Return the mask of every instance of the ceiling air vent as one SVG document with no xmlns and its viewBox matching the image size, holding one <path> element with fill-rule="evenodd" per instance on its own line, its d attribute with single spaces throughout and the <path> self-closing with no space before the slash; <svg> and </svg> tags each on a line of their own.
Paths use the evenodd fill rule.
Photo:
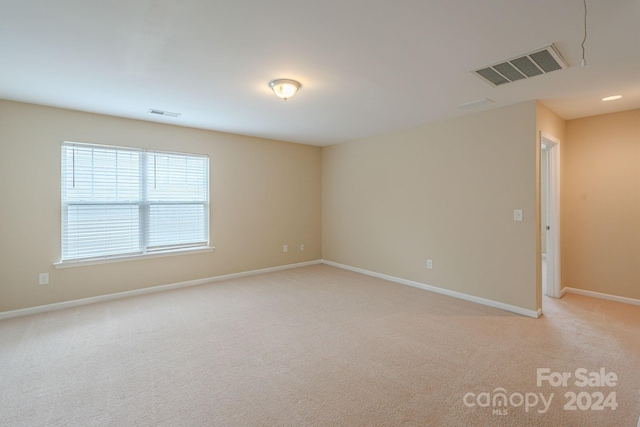
<svg viewBox="0 0 640 427">
<path fill-rule="evenodd" d="M 494 102 L 493 100 L 486 98 L 485 98 L 477 100 L 462 104 L 457 106 L 457 108 L 462 109 L 469 109 L 478 107 L 486 105 L 488 105 Z"/>
<path fill-rule="evenodd" d="M 171 112 L 160 110 L 154 109 L 150 109 L 149 112 L 150 113 L 152 114 L 165 116 L 172 117 L 178 117 L 182 114 L 179 113 Z"/>
<path fill-rule="evenodd" d="M 497 86 L 507 83 L 536 76 L 560 69 L 568 68 L 568 66 L 560 54 L 552 44 L 545 48 L 482 68 L 472 71 L 475 74 L 491 84 Z"/>
</svg>

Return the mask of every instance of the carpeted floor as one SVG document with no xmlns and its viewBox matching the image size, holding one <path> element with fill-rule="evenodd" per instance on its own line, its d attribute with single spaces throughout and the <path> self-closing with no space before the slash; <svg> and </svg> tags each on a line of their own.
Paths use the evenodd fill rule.
<svg viewBox="0 0 640 427">
<path fill-rule="evenodd" d="M 411 425 L 428 426 L 636 426 L 640 415 L 640 307 L 569 295 L 560 300 L 544 299 L 544 317 L 533 319 L 323 265 L 316 265 L 155 294 L 0 321 L 0 425 L 5 426 L 157 426 L 255 426 Z M 551 386 L 547 380 L 537 385 L 537 368 L 548 368 L 552 382 L 563 372 L 571 373 L 566 385 Z M 579 388 L 581 369 L 585 368 L 591 383 Z M 576 394 L 575 410 L 564 410 L 571 403 L 571 392 Z"/>
</svg>

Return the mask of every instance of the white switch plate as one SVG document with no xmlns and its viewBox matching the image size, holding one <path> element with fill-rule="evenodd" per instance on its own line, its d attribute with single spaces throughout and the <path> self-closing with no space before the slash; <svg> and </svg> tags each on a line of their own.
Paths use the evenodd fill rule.
<svg viewBox="0 0 640 427">
<path fill-rule="evenodd" d="M 518 209 L 514 210 L 514 221 L 523 221 L 523 210 L 521 209 Z"/>
<path fill-rule="evenodd" d="M 304 243 L 303 245 L 302 243 L 300 246 L 300 251 L 304 251 L 305 247 Z"/>
<path fill-rule="evenodd" d="M 49 283 L 49 274 L 47 273 L 42 273 L 40 274 L 39 275 L 39 285 L 45 285 Z"/>
<path fill-rule="evenodd" d="M 431 259 L 427 259 L 427 267 L 428 269 L 432 269 L 432 261 Z"/>
<path fill-rule="evenodd" d="M 286 253 L 288 252 L 288 245 L 283 245 L 283 252 Z"/>
</svg>

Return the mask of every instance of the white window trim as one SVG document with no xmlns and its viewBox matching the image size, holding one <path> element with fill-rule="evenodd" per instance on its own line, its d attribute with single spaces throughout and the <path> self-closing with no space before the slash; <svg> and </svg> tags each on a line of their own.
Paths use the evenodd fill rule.
<svg viewBox="0 0 640 427">
<path fill-rule="evenodd" d="M 152 250 L 133 254 L 132 253 L 102 256 L 91 258 L 70 259 L 57 261 L 52 264 L 56 269 L 60 269 L 103 264 L 126 261 L 182 255 L 213 252 L 216 247 L 210 246 L 210 200 L 205 204 L 209 207 L 206 211 L 207 221 L 206 227 L 207 229 L 207 242 L 202 241 L 199 245 L 195 245 L 180 247 L 175 247 L 167 249 Z M 88 143 L 69 141 L 63 141 L 62 145 L 74 145 L 100 147 L 122 151 L 131 151 L 140 152 L 145 154 L 158 152 L 159 153 L 172 154 L 184 156 L 204 157 L 209 158 L 209 156 L 204 154 L 154 150 L 142 148 Z M 210 191 L 209 183 L 210 175 L 210 168 L 207 178 L 207 187 Z M 143 204 L 149 205 L 150 203 L 146 201 Z M 142 179 L 146 179 L 145 175 Z"/>
<path fill-rule="evenodd" d="M 172 250 L 134 255 L 127 255 L 90 259 L 62 261 L 56 262 L 53 264 L 56 269 L 62 269 L 112 263 L 127 261 L 133 261 L 143 259 L 156 258 L 180 255 L 185 255 L 202 253 L 213 252 L 216 248 L 211 246 L 207 246 L 205 247 L 200 247 L 181 249 Z"/>
</svg>

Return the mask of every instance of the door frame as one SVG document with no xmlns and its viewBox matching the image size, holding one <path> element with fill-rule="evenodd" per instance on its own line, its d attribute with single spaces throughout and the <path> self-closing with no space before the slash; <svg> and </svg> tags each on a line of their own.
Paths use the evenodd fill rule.
<svg viewBox="0 0 640 427">
<path fill-rule="evenodd" d="M 548 225 L 551 229 L 543 231 L 547 233 L 546 244 L 546 290 L 545 295 L 556 298 L 561 298 L 560 279 L 560 184 L 560 141 L 556 138 L 541 131 L 540 134 L 540 142 L 541 156 L 543 149 L 543 145 L 547 145 L 548 161 L 547 167 L 548 173 L 547 181 L 548 187 Z"/>
</svg>

